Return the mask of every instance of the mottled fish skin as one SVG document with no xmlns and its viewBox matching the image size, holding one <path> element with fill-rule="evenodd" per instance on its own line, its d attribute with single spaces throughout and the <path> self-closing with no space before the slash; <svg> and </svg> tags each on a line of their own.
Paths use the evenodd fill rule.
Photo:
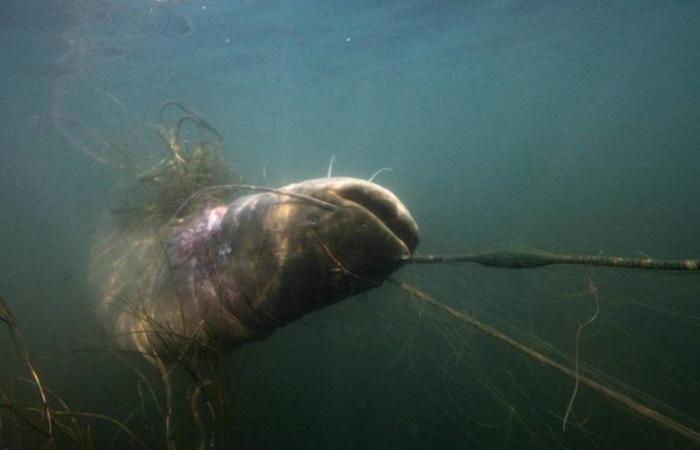
<svg viewBox="0 0 700 450">
<path fill-rule="evenodd" d="M 171 267 L 175 267 L 183 264 L 186 260 L 190 258 L 195 249 L 201 246 L 216 232 L 220 229 L 221 220 L 227 211 L 229 206 L 220 206 L 213 208 L 207 208 L 200 216 L 196 217 L 192 224 L 186 229 L 177 234 L 169 240 L 167 250 L 169 262 Z"/>
</svg>

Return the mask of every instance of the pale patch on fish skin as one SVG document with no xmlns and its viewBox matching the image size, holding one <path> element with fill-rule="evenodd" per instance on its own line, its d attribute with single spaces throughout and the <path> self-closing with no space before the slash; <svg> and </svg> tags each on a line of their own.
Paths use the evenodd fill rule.
<svg viewBox="0 0 700 450">
<path fill-rule="evenodd" d="M 176 267 L 181 265 L 189 259 L 199 246 L 204 244 L 212 235 L 220 230 L 221 226 L 221 221 L 228 210 L 228 206 L 220 206 L 206 209 L 203 214 L 193 221 L 192 225 L 175 236 L 167 243 L 168 247 L 168 258 L 172 267 Z"/>
<path fill-rule="evenodd" d="M 207 232 L 212 233 L 218 231 L 220 228 L 221 221 L 224 216 L 228 210 L 228 206 L 219 206 L 210 210 L 208 214 L 207 223 Z"/>
</svg>

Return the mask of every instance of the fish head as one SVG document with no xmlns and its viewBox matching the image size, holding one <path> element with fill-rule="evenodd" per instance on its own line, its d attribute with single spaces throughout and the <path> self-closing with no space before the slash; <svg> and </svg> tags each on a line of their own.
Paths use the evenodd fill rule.
<svg viewBox="0 0 700 450">
<path fill-rule="evenodd" d="M 268 329 L 279 327 L 313 311 L 380 285 L 395 271 L 402 266 L 418 245 L 419 229 L 406 207 L 391 191 L 374 183 L 354 178 L 322 178 L 295 183 L 270 192 L 261 192 L 236 199 L 228 207 L 215 236 L 219 257 L 217 270 L 226 286 L 233 286 L 225 303 L 234 314 L 244 317 L 244 322 Z"/>
</svg>

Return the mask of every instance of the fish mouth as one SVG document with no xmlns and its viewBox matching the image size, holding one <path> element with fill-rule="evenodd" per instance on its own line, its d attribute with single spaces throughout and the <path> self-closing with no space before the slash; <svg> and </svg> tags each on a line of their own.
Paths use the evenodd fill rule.
<svg viewBox="0 0 700 450">
<path fill-rule="evenodd" d="M 341 207 L 353 206 L 360 209 L 381 224 L 387 233 L 391 235 L 404 250 L 402 259 L 408 258 L 414 251 L 418 245 L 420 233 L 419 228 L 406 207 L 391 191 L 377 184 L 365 180 L 347 177 L 338 177 L 304 181 L 284 188 L 292 191 L 302 193 L 318 198 Z"/>
<path fill-rule="evenodd" d="M 362 209 L 382 223 L 391 234 L 405 246 L 408 252 L 404 257 L 409 257 L 417 247 L 419 240 L 419 230 L 417 225 L 406 208 L 393 193 L 382 187 L 368 182 L 364 182 L 360 184 L 350 186 L 337 192 L 340 197 L 347 201 L 351 202 Z"/>
</svg>

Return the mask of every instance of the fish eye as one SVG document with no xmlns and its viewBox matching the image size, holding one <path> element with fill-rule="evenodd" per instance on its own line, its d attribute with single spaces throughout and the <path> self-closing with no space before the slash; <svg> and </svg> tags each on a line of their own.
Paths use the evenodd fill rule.
<svg viewBox="0 0 700 450">
<path fill-rule="evenodd" d="M 315 214 L 311 214 L 307 216 L 307 221 L 310 227 L 314 228 L 315 229 L 319 227 L 320 225 L 320 217 Z"/>
</svg>

